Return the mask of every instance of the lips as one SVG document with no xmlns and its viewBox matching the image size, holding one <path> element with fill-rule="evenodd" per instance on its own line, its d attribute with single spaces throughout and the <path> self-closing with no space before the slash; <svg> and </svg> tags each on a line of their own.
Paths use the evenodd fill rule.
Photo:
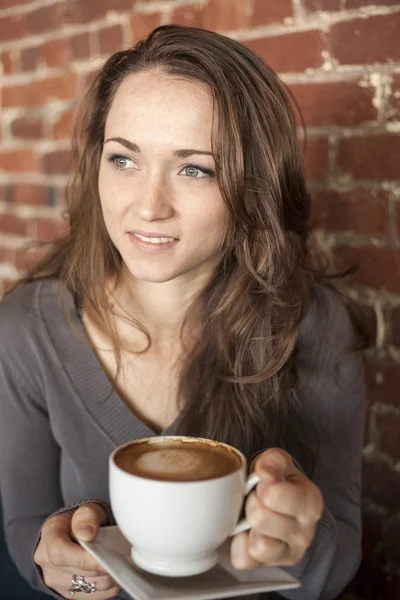
<svg viewBox="0 0 400 600">
<path fill-rule="evenodd" d="M 156 244 L 167 243 L 175 241 L 175 237 L 168 237 L 144 236 L 140 234 L 136 233 L 133 233 L 133 235 L 144 242 Z"/>
<path fill-rule="evenodd" d="M 129 234 L 133 235 L 138 238 L 150 243 L 159 243 L 159 240 L 163 240 L 163 243 L 171 241 L 174 241 L 178 239 L 177 237 L 169 233 L 163 232 L 150 232 L 143 230 L 129 230 Z"/>
<path fill-rule="evenodd" d="M 137 250 L 146 254 L 157 254 L 166 252 L 176 246 L 179 241 L 176 237 L 166 233 L 154 232 L 149 232 L 141 230 L 133 230 L 128 232 L 129 237 L 134 246 Z"/>
</svg>

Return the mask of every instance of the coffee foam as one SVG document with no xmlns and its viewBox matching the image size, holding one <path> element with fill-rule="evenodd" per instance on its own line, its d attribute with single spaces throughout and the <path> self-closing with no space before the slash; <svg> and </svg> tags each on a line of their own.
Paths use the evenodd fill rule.
<svg viewBox="0 0 400 600">
<path fill-rule="evenodd" d="M 175 449 L 171 448 L 166 450 L 162 449 L 153 451 L 142 455 L 137 461 L 137 467 L 146 471 L 150 474 L 153 472 L 157 474 L 160 470 L 172 474 L 178 474 L 182 472 L 189 472 L 198 470 L 203 464 L 204 459 L 199 454 L 197 450 Z"/>
<path fill-rule="evenodd" d="M 157 480 L 178 481 L 196 481 L 210 479 L 226 475 L 240 468 L 241 460 L 235 452 L 219 445 L 208 445 L 204 443 L 190 442 L 179 442 L 175 441 L 166 443 L 152 443 L 129 446 L 116 456 L 116 464 L 124 470 L 134 475 Z"/>
</svg>

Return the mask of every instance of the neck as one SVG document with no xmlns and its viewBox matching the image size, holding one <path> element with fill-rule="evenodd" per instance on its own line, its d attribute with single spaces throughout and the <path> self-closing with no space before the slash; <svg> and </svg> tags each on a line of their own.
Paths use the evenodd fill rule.
<svg viewBox="0 0 400 600">
<path fill-rule="evenodd" d="M 113 296 L 123 312 L 137 319 L 146 329 L 150 335 L 153 350 L 171 352 L 172 348 L 181 347 L 181 336 L 182 328 L 189 310 L 198 297 L 207 282 L 196 282 L 185 280 L 173 280 L 168 282 L 158 283 L 140 281 L 131 277 L 121 277 L 121 281 L 114 286 Z M 190 315 L 189 327 L 192 333 L 196 328 L 196 312 Z"/>
</svg>

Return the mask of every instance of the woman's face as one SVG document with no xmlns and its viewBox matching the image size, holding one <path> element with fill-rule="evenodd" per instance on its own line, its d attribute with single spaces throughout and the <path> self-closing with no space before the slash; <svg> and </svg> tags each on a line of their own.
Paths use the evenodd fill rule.
<svg viewBox="0 0 400 600">
<path fill-rule="evenodd" d="M 215 177 L 215 163 L 211 153 L 211 139 L 213 119 L 212 97 L 200 83 L 187 81 L 159 72 L 149 71 L 128 76 L 119 86 L 107 117 L 104 142 L 99 175 L 99 192 L 105 224 L 111 239 L 121 255 L 128 272 L 137 280 L 159 283 L 174 280 L 188 281 L 209 278 L 216 266 L 227 222 L 227 210 L 220 193 Z"/>
</svg>

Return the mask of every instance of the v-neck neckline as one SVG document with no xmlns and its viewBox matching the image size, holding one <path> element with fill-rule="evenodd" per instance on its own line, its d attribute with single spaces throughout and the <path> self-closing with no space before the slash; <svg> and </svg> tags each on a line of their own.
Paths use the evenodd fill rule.
<svg viewBox="0 0 400 600">
<path fill-rule="evenodd" d="M 175 435 L 180 417 L 162 431 L 157 432 L 137 417 L 133 411 L 129 408 L 112 385 L 91 344 L 84 327 L 81 318 L 71 294 L 66 290 L 66 301 L 65 305 L 68 313 L 68 320 L 64 312 L 62 301 L 63 288 L 61 283 L 56 280 L 41 282 L 41 307 L 42 317 L 60 362 L 83 406 L 106 436 L 117 446 L 135 439 L 168 435 Z"/>
</svg>

